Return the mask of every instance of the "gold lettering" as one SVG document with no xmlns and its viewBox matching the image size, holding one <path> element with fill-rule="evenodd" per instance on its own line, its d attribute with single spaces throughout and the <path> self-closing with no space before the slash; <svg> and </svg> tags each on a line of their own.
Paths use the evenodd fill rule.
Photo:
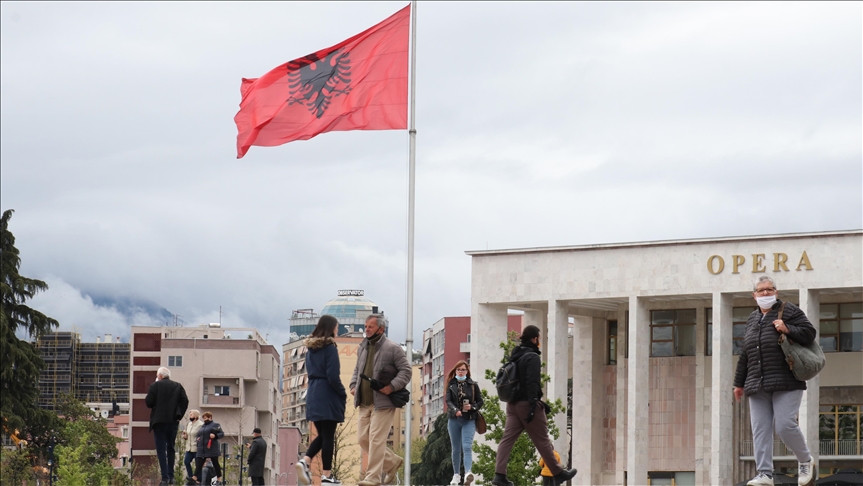
<svg viewBox="0 0 863 486">
<path fill-rule="evenodd" d="M 805 265 L 807 271 L 808 270 L 813 270 L 813 269 L 806 251 L 803 251 L 803 252 L 798 265 L 796 269 L 798 272 L 801 268 L 801 266 Z"/>
<path fill-rule="evenodd" d="M 745 257 L 742 255 L 732 255 L 733 269 L 732 273 L 734 274 L 738 274 L 739 272 L 739 267 L 743 264 L 745 263 Z"/>
<path fill-rule="evenodd" d="M 708 270 L 711 274 L 716 275 L 722 272 L 724 268 L 724 261 L 721 256 L 717 255 L 713 255 L 708 258 L 707 265 Z M 718 269 L 714 271 L 714 262 L 718 259 Z"/>
<path fill-rule="evenodd" d="M 763 266 L 763 260 L 766 254 L 752 254 L 753 258 L 753 268 L 752 273 L 761 273 L 766 272 L 766 267 Z"/>
<path fill-rule="evenodd" d="M 773 271 L 776 272 L 780 271 L 780 266 L 785 272 L 789 271 L 789 270 L 786 264 L 787 260 L 787 254 L 783 253 L 774 253 L 774 266 Z"/>
</svg>

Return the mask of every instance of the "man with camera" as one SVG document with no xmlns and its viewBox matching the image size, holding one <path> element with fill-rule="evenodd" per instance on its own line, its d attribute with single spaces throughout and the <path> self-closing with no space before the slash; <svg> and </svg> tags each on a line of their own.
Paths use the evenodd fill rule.
<svg viewBox="0 0 863 486">
<path fill-rule="evenodd" d="M 356 366 L 351 379 L 350 390 L 354 398 L 354 405 L 359 408 L 358 431 L 358 438 L 361 449 L 367 454 L 368 462 L 365 478 L 357 484 L 361 486 L 376 486 L 392 483 L 403 460 L 385 445 L 396 410 L 396 405 L 389 395 L 405 388 L 411 380 L 411 366 L 401 346 L 383 335 L 387 326 L 387 321 L 383 314 L 372 314 L 365 321 L 365 338 L 359 346 Z"/>
</svg>

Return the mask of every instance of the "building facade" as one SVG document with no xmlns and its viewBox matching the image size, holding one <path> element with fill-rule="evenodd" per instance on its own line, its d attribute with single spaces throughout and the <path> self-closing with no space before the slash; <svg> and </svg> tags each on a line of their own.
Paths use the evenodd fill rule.
<svg viewBox="0 0 863 486">
<path fill-rule="evenodd" d="M 320 315 L 330 315 L 337 318 L 339 322 L 338 335 L 345 335 L 353 333 L 362 333 L 365 326 L 365 320 L 369 315 L 379 312 L 378 306 L 372 301 L 365 297 L 363 290 L 339 290 L 337 296 L 326 303 L 318 314 L 312 309 L 304 309 L 294 310 L 290 319 L 290 330 L 293 336 L 292 340 L 310 335 L 316 325 Z"/>
<path fill-rule="evenodd" d="M 55 401 L 60 394 L 69 394 L 83 402 L 109 404 L 116 404 L 128 411 L 129 395 L 130 344 L 120 342 L 120 338 L 107 334 L 103 338 L 97 337 L 95 343 L 82 342 L 80 335 L 76 332 L 56 332 L 44 335 L 37 341 L 36 346 L 45 363 L 45 368 L 40 372 L 39 387 L 40 392 L 39 405 L 43 408 L 56 410 Z M 110 412 L 112 417 L 115 412 L 113 406 Z"/>
<path fill-rule="evenodd" d="M 183 384 L 189 399 L 189 409 L 213 412 L 214 421 L 223 427 L 229 457 L 239 453 L 238 446 L 251 439 L 253 428 L 258 427 L 268 445 L 264 476 L 267 484 L 274 484 L 279 474 L 280 452 L 278 445 L 278 420 L 281 415 L 279 385 L 280 356 L 276 348 L 268 344 L 255 328 L 222 328 L 217 324 L 203 324 L 198 327 L 132 327 L 131 404 L 131 454 L 138 472 L 156 463 L 153 434 L 149 431 L 150 410 L 146 405 L 145 400 L 149 387 L 155 380 L 157 370 L 162 365 L 171 371 L 171 379 Z M 187 415 L 179 424 L 182 430 L 188 422 Z M 236 470 L 225 472 L 226 476 L 231 477 L 240 472 Z"/>
<path fill-rule="evenodd" d="M 819 331 L 819 339 L 827 355 L 826 370 L 808 383 L 799 419 L 821 477 L 836 469 L 862 464 L 861 419 L 863 407 L 863 230 L 832 232 L 467 252 L 472 258 L 471 367 L 495 369 L 500 357 L 496 344 L 506 339 L 508 311 L 523 311 L 526 324 L 538 325 L 543 331 L 543 359 L 551 379 L 547 386 L 547 396 L 566 400 L 568 374 L 573 377 L 573 426 L 571 442 L 564 435 L 554 444 L 564 458 L 570 453 L 578 472 L 573 484 L 731 484 L 755 476 L 747 400 L 734 404 L 732 383 L 737 360 L 735 351 L 745 317 L 755 308 L 752 292 L 754 281 L 763 274 L 775 279 L 780 299 L 798 304 Z M 796 471 L 796 459 L 781 447 L 776 447 L 774 461 L 777 472 Z M 559 415 L 556 420 L 563 431 L 566 418 Z M 565 337 L 572 322 L 571 346 Z M 479 377 L 487 389 L 493 385 Z"/>
</svg>

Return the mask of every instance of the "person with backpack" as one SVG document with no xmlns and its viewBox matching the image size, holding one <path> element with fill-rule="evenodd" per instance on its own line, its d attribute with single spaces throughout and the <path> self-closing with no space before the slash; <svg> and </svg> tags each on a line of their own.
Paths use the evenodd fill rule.
<svg viewBox="0 0 863 486">
<path fill-rule="evenodd" d="M 471 471 L 472 465 L 472 445 L 476 430 L 476 422 L 478 411 L 483 406 L 483 399 L 477 383 L 470 378 L 470 367 L 466 361 L 460 359 L 448 373 L 446 381 L 448 385 L 446 396 L 448 419 L 448 428 L 452 449 L 452 459 L 454 475 L 449 485 L 461 485 L 460 467 L 463 459 L 465 472 L 464 481 L 464 486 L 470 486 L 475 478 Z"/>
<path fill-rule="evenodd" d="M 559 485 L 569 480 L 576 475 L 577 469 L 566 470 L 555 457 L 553 444 L 548 433 L 547 414 L 551 409 L 542 400 L 541 380 L 540 331 L 538 327 L 530 325 L 523 329 L 520 339 L 520 344 L 514 348 L 509 357 L 509 362 L 515 362 L 518 380 L 514 391 L 506 406 L 506 421 L 502 438 L 497 451 L 495 474 L 491 483 L 496 486 L 515 486 L 507 477 L 507 466 L 512 448 L 522 432 L 526 432 L 553 476 L 554 484 Z"/>
</svg>

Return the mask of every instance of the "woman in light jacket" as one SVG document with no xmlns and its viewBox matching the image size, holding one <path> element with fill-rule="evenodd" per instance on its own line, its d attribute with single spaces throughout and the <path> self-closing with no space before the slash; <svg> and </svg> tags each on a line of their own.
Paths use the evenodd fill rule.
<svg viewBox="0 0 863 486">
<path fill-rule="evenodd" d="M 450 485 L 461 485 L 460 466 L 463 458 L 465 472 L 464 485 L 468 486 L 473 482 L 474 476 L 471 471 L 472 463 L 472 445 L 476 429 L 477 411 L 483 406 L 483 400 L 479 387 L 470 377 L 470 368 L 467 362 L 463 360 L 456 363 L 452 370 L 448 373 L 446 381 L 448 385 L 446 396 L 447 410 L 449 418 L 448 423 L 448 428 L 452 446 L 452 459 L 454 474 Z"/>
<path fill-rule="evenodd" d="M 195 459 L 197 450 L 197 438 L 198 432 L 202 425 L 200 418 L 200 411 L 192 409 L 188 413 L 189 421 L 182 435 L 185 442 L 185 453 L 183 462 L 187 472 L 187 480 L 191 483 L 193 475 L 192 462 Z"/>
</svg>

